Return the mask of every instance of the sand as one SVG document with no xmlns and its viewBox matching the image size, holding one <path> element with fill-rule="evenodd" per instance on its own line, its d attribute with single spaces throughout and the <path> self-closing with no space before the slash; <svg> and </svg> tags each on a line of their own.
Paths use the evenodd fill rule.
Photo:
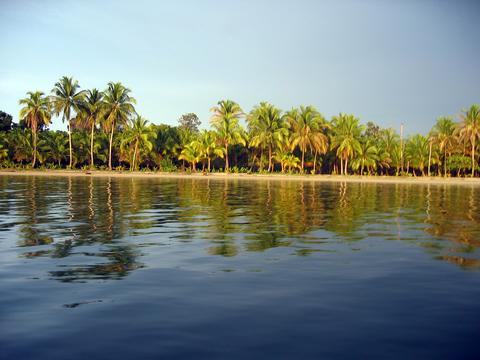
<svg viewBox="0 0 480 360">
<path fill-rule="evenodd" d="M 115 171 L 96 171 L 68 170 L 0 170 L 0 176 L 35 176 L 66 177 L 100 177 L 123 178 L 148 178 L 197 179 L 214 179 L 265 180 L 300 181 L 327 182 L 387 183 L 422 184 L 429 184 L 470 185 L 480 186 L 480 178 L 453 178 L 431 177 L 408 177 L 386 176 L 366 176 L 350 175 L 346 176 L 334 175 L 300 175 L 278 174 L 253 174 L 217 173 L 203 174 L 202 172 L 190 173 L 136 172 L 125 171 L 121 172 Z"/>
</svg>

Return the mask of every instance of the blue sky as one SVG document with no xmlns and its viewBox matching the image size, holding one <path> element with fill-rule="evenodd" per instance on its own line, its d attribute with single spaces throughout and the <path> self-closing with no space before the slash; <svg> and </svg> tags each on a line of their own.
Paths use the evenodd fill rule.
<svg viewBox="0 0 480 360">
<path fill-rule="evenodd" d="M 407 132 L 428 132 L 438 116 L 458 114 L 461 109 L 480 101 L 480 1 L 383 1 L 379 0 L 335 1 L 227 1 L 64 1 L 0 1 L 0 110 L 10 113 L 18 120 L 18 101 L 29 89 L 49 92 L 60 76 L 67 75 L 78 79 L 82 88 L 105 88 L 108 81 L 120 81 L 130 88 L 138 103 L 137 111 L 154 123 L 176 124 L 179 116 L 187 112 L 196 112 L 204 127 L 208 125 L 210 108 L 220 99 L 229 98 L 235 100 L 247 111 L 260 101 L 270 101 L 284 110 L 302 104 L 313 105 L 328 118 L 340 112 L 355 113 L 363 122 L 374 121 L 383 126 L 399 128 L 401 122 L 405 123 Z M 55 119 L 52 128 L 63 128 L 60 119 Z"/>
</svg>

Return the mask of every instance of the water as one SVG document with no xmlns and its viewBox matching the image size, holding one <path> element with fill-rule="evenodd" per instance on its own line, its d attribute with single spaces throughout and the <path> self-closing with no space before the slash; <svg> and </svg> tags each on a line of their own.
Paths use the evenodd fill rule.
<svg viewBox="0 0 480 360">
<path fill-rule="evenodd" d="M 208 359 L 281 358 L 473 358 L 478 352 L 477 338 L 480 333 L 480 188 L 469 186 L 370 184 L 232 180 L 67 178 L 0 176 L 0 359 L 137 359 L 182 358 Z"/>
</svg>

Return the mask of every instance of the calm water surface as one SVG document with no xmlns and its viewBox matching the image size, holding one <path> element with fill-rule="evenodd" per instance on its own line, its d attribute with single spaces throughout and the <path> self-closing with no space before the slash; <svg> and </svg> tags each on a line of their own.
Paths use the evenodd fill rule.
<svg viewBox="0 0 480 360">
<path fill-rule="evenodd" d="M 19 177 L 0 176 L 0 359 L 49 359 L 272 358 L 432 358 L 478 358 L 480 326 L 480 188 L 465 186 L 332 183 L 322 184 L 283 181 L 199 180 Z"/>
</svg>

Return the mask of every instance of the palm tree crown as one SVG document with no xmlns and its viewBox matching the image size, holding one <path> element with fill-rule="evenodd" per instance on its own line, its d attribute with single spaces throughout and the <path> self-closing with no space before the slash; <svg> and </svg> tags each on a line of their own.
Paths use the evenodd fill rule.
<svg viewBox="0 0 480 360">
<path fill-rule="evenodd" d="M 51 119 L 51 113 L 48 99 L 43 92 L 39 91 L 34 92 L 28 92 L 26 98 L 19 100 L 19 105 L 23 106 L 20 111 L 19 117 L 25 121 L 27 126 L 31 128 L 33 139 L 33 154 L 32 167 L 35 167 L 37 155 L 37 133 L 38 129 L 48 125 Z"/>
</svg>

